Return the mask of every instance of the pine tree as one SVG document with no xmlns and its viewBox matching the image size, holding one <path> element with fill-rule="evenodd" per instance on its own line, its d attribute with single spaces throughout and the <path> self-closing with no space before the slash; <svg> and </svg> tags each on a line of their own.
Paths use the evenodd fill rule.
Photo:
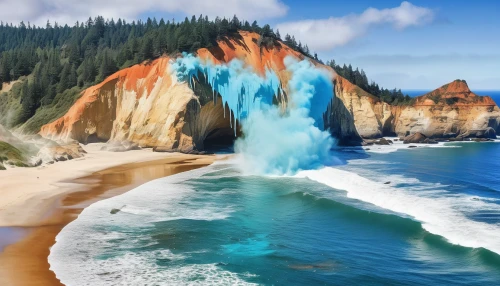
<svg viewBox="0 0 500 286">
<path fill-rule="evenodd" d="M 0 76 L 2 80 L 2 82 L 10 82 L 11 80 L 10 69 L 11 71 L 11 59 L 10 61 L 9 53 L 4 53 L 2 59 L 2 64 L 1 74 Z"/>
<path fill-rule="evenodd" d="M 292 39 L 290 35 L 288 34 L 286 34 L 285 39 L 285 44 L 291 47 L 292 47 Z"/>
<path fill-rule="evenodd" d="M 261 33 L 264 37 L 269 37 L 273 36 L 273 33 L 271 27 L 267 24 L 262 28 Z"/>
<path fill-rule="evenodd" d="M 58 84 L 57 91 L 58 93 L 62 93 L 65 90 L 71 87 L 69 84 L 69 79 L 71 68 L 69 64 L 67 63 L 66 63 L 63 68 L 60 75 L 60 79 Z"/>
<path fill-rule="evenodd" d="M 117 70 L 116 64 L 114 61 L 110 56 L 107 50 L 105 50 L 102 56 L 101 65 L 100 67 L 98 76 L 97 81 L 102 81 L 112 74 L 116 72 Z"/>
<path fill-rule="evenodd" d="M 260 33 L 260 28 L 257 22 L 258 21 L 253 21 L 252 25 L 251 26 L 252 31 L 255 32 Z"/>
<path fill-rule="evenodd" d="M 232 20 L 231 21 L 230 26 L 230 30 L 233 32 L 235 32 L 241 28 L 241 24 L 239 20 L 236 15 L 234 15 Z"/>
<path fill-rule="evenodd" d="M 70 46 L 69 61 L 72 65 L 73 64 L 79 65 L 81 61 L 80 56 L 80 50 L 77 44 L 74 44 Z"/>
<path fill-rule="evenodd" d="M 73 64 L 71 67 L 70 72 L 68 78 L 68 85 L 67 83 L 68 88 L 71 88 L 77 86 L 77 75 L 76 66 Z"/>
<path fill-rule="evenodd" d="M 153 40 L 149 37 L 144 41 L 144 43 L 141 52 L 141 61 L 147 60 L 148 59 L 152 59 L 154 54 Z"/>
<path fill-rule="evenodd" d="M 226 36 L 228 34 L 229 30 L 229 23 L 227 19 L 225 18 L 221 20 L 219 31 L 219 36 Z"/>
</svg>

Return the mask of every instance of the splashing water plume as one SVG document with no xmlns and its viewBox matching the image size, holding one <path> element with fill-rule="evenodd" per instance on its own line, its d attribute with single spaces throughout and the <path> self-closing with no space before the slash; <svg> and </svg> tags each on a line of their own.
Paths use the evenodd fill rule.
<svg viewBox="0 0 500 286">
<path fill-rule="evenodd" d="M 247 172 L 255 174 L 269 174 L 274 175 L 293 174 L 300 170 L 305 170 L 322 166 L 330 160 L 329 151 L 334 141 L 328 132 L 322 130 L 323 126 L 322 115 L 333 95 L 332 76 L 328 71 L 317 68 L 308 60 L 298 61 L 290 57 L 285 58 L 286 70 L 292 75 L 288 83 L 282 84 L 274 71 L 266 68 L 264 76 L 259 76 L 251 67 L 245 66 L 241 60 L 233 60 L 227 64 L 214 64 L 203 61 L 192 55 L 185 55 L 173 61 L 172 66 L 176 79 L 194 84 L 193 77 L 197 78 L 200 71 L 215 92 L 220 94 L 223 105 L 228 105 L 230 111 L 241 125 L 244 136 L 235 142 L 235 151 L 240 154 L 243 160 L 241 166 Z M 273 105 L 273 98 L 283 92 L 282 86 L 286 86 L 287 99 L 286 110 L 280 110 L 279 106 Z M 232 125 L 236 133 L 236 123 Z"/>
</svg>

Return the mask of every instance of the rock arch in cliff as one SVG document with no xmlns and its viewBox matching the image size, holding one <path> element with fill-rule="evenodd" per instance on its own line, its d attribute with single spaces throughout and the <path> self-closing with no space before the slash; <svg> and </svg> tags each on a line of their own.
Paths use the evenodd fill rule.
<svg viewBox="0 0 500 286">
<path fill-rule="evenodd" d="M 193 149 L 200 150 L 214 151 L 220 149 L 231 148 L 237 137 L 241 135 L 241 131 L 239 123 L 235 121 L 234 116 L 231 112 L 227 104 L 223 107 L 221 98 L 216 96 L 216 99 L 201 105 L 199 99 L 194 99 L 189 102 L 186 107 L 186 114 L 184 118 L 185 123 L 182 129 L 182 133 L 186 136 L 191 137 L 193 141 Z"/>
</svg>

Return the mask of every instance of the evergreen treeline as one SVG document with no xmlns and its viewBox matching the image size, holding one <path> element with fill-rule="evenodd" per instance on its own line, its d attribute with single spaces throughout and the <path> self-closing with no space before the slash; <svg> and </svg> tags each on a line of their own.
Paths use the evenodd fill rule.
<svg viewBox="0 0 500 286">
<path fill-rule="evenodd" d="M 345 64 L 342 66 L 336 64 L 334 60 L 330 60 L 332 61 L 327 61 L 327 65 L 331 67 L 341 76 L 345 78 L 354 84 L 358 86 L 367 92 L 379 98 L 383 101 L 393 105 L 399 105 L 408 104 L 412 102 L 412 98 L 408 95 L 404 95 L 401 90 L 395 88 L 391 90 L 379 87 L 379 85 L 372 81 L 370 83 L 364 71 L 361 68 L 361 72 L 357 67 L 354 71 L 351 65 L 346 66 Z"/>
<path fill-rule="evenodd" d="M 0 83 L 12 81 L 30 75 L 29 80 L 24 81 L 21 91 L 22 110 L 19 123 L 23 122 L 31 117 L 39 107 L 53 104 L 54 98 L 60 98 L 64 91 L 76 86 L 81 89 L 99 82 L 120 69 L 129 66 L 167 54 L 182 52 L 192 52 L 203 47 L 209 48 L 215 45 L 217 41 L 227 36 L 237 36 L 238 29 L 260 33 L 259 44 L 270 46 L 280 37 L 278 31 L 276 35 L 269 25 L 261 27 L 255 22 L 241 21 L 235 16 L 231 19 L 217 18 L 213 21 L 201 15 L 180 22 L 151 19 L 129 23 L 124 20 L 106 20 L 102 17 L 90 18 L 85 22 L 78 22 L 72 27 L 66 25 L 62 26 L 48 22 L 44 28 L 21 22 L 18 26 L 0 23 Z M 302 45 L 295 47 L 302 49 Z"/>
<path fill-rule="evenodd" d="M 285 44 L 293 49 L 298 51 L 305 55 L 315 59 L 316 60 L 322 63 L 322 62 L 318 57 L 316 53 L 314 53 L 314 57 L 311 53 L 308 46 L 306 45 L 302 45 L 301 41 L 297 42 L 294 36 L 289 36 L 291 35 L 287 34 L 284 39 L 283 41 Z M 278 38 L 281 38 L 278 29 L 277 34 Z"/>
</svg>

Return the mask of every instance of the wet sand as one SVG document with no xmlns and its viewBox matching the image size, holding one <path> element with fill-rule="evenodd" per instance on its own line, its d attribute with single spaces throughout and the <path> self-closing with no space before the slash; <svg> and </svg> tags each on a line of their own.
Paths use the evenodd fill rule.
<svg viewBox="0 0 500 286">
<path fill-rule="evenodd" d="M 62 285 L 53 272 L 49 270 L 49 265 L 47 260 L 51 247 L 55 242 L 55 238 L 65 225 L 73 221 L 84 208 L 95 202 L 121 194 L 151 180 L 202 167 L 209 165 L 215 160 L 215 156 L 188 156 L 187 160 L 185 154 L 154 161 L 127 164 L 114 167 L 77 179 L 67 182 L 81 186 L 78 191 L 67 194 L 62 194 L 55 202 L 50 214 L 39 225 L 31 227 L 6 227 L 0 228 L 0 233 L 6 242 L 24 237 L 15 243 L 6 246 L 0 256 L 0 285 L 20 285 L 24 286 L 35 285 Z"/>
</svg>

